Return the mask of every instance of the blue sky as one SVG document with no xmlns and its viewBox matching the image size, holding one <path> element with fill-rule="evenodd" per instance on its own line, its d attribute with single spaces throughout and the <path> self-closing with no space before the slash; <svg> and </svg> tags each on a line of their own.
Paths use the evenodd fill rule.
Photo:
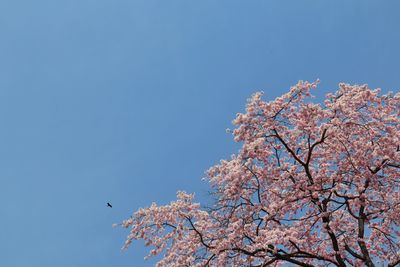
<svg viewBox="0 0 400 267">
<path fill-rule="evenodd" d="M 201 179 L 209 167 L 238 150 L 238 146 L 226 132 L 237 112 L 243 111 L 247 98 L 256 90 L 264 90 L 266 99 L 272 99 L 283 93 L 300 79 L 312 81 L 320 77 L 321 85 L 315 93 L 319 97 L 336 89 L 339 82 L 358 83 L 395 91 L 400 87 L 399 65 L 400 60 L 399 1 L 284 1 L 226 1 L 204 0 L 199 1 L 107 0 L 8 0 L 0 0 L 0 266 L 15 267 L 152 266 L 154 261 L 142 261 L 148 250 L 140 242 L 134 243 L 127 252 L 120 251 L 128 231 L 110 226 L 128 217 L 134 211 L 155 201 L 162 204 L 174 199 L 176 190 L 196 191 L 199 201 L 205 198 L 208 187 Z M 112 209 L 105 207 L 108 200 L 114 205 Z"/>
</svg>

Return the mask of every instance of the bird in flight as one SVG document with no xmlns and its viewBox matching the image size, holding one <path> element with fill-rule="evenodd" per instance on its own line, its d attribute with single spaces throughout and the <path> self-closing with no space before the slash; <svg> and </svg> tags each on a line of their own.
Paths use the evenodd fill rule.
<svg viewBox="0 0 400 267">
<path fill-rule="evenodd" d="M 107 203 L 107 207 L 113 208 L 111 207 L 113 206 L 109 203 Z"/>
</svg>

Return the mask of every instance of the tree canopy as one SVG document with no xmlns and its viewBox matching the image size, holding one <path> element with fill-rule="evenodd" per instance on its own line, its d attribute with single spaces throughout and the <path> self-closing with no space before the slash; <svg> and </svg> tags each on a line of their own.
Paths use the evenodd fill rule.
<svg viewBox="0 0 400 267">
<path fill-rule="evenodd" d="M 400 93 L 381 95 L 379 89 L 373 90 L 364 85 L 339 84 L 339 89 L 335 93 L 327 94 L 323 103 L 313 103 L 310 90 L 317 87 L 318 81 L 313 83 L 300 81 L 285 94 L 269 102 L 262 101 L 262 92 L 255 93 L 248 102 L 245 114 L 238 113 L 234 122 L 236 128 L 232 131 L 235 141 L 243 143 L 240 151 L 229 160 L 223 160 L 206 171 L 214 203 L 207 209 L 194 201 L 194 195 L 178 191 L 177 200 L 162 206 L 153 203 L 150 207 L 140 209 L 119 225 L 130 229 L 124 248 L 128 247 L 132 241 L 141 239 L 153 247 L 148 256 L 162 254 L 158 266 L 275 266 L 287 264 L 302 266 L 400 266 L 400 147 Z"/>
</svg>

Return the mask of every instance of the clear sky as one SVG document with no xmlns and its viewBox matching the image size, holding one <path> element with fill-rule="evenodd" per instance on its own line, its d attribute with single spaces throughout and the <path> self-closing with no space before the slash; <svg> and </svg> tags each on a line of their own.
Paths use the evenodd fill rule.
<svg viewBox="0 0 400 267">
<path fill-rule="evenodd" d="M 149 205 L 154 201 L 164 205 L 175 198 L 175 192 L 180 189 L 196 193 L 199 201 L 205 198 L 208 187 L 201 179 L 209 167 L 238 150 L 238 146 L 226 132 L 237 112 L 243 112 L 247 97 L 257 90 L 264 90 L 266 99 L 272 99 L 283 93 L 300 79 L 312 81 L 320 77 L 321 85 L 315 93 L 319 97 L 336 89 L 339 82 L 358 83 L 395 91 L 400 87 L 400 1 L 339 1 L 195 0 L 46 0 L 0 0 L 0 267 L 67 267 L 152 266 L 154 261 L 142 261 L 147 251 L 140 242 L 134 243 L 128 251 L 120 252 L 128 231 L 110 226 L 128 217 L 137 208 Z M 112 209 L 106 207 L 107 202 L 114 204 Z"/>
</svg>

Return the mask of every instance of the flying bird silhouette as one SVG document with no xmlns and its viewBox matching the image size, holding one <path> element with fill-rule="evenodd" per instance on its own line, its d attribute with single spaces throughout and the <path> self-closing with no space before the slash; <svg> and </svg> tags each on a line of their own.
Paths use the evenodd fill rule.
<svg viewBox="0 0 400 267">
<path fill-rule="evenodd" d="M 107 207 L 113 208 L 111 207 L 113 206 L 109 203 L 107 203 Z"/>
</svg>

